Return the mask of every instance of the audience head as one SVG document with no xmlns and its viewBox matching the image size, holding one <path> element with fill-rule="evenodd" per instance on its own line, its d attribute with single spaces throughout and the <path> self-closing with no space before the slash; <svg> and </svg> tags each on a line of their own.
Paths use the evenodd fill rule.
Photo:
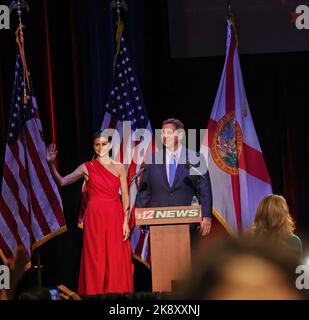
<svg viewBox="0 0 309 320">
<path fill-rule="evenodd" d="M 23 292 L 18 295 L 18 300 L 51 300 L 51 297 L 48 289 L 44 288 L 34 288 L 27 291 Z"/>
<path fill-rule="evenodd" d="M 186 284 L 184 291 L 184 298 L 189 299 L 240 300 L 263 299 L 304 299 L 304 293 L 297 290 L 295 286 L 295 281 L 297 277 L 295 273 L 295 267 L 301 263 L 291 251 L 276 250 L 273 246 L 272 242 L 250 237 L 244 237 L 239 239 L 220 240 L 213 243 L 206 252 L 199 252 L 197 260 L 193 262 L 193 269 L 189 279 Z"/>
<path fill-rule="evenodd" d="M 257 236 L 266 236 L 274 240 L 279 243 L 285 243 L 288 237 L 292 235 L 294 231 L 294 223 L 289 211 L 287 203 L 284 197 L 279 195 L 271 194 L 262 199 L 257 208 L 255 217 L 254 222 L 249 232 L 249 234 Z"/>
</svg>

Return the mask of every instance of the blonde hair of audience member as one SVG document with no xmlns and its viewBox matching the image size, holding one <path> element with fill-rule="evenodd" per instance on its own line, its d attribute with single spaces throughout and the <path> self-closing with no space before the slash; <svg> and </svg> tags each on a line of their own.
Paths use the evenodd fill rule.
<svg viewBox="0 0 309 320">
<path fill-rule="evenodd" d="M 257 207 L 255 219 L 253 224 L 249 232 L 249 235 L 260 236 L 266 236 L 272 239 L 279 244 L 285 245 L 288 238 L 294 234 L 295 226 L 294 222 L 289 212 L 289 209 L 286 201 L 284 197 L 279 195 L 272 194 L 263 198 Z"/>
</svg>

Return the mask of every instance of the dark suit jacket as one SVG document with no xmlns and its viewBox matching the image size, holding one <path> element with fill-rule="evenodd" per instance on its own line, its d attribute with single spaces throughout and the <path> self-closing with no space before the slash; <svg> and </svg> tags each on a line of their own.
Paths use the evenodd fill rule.
<svg viewBox="0 0 309 320">
<path fill-rule="evenodd" d="M 174 181 L 172 188 L 169 184 L 166 171 L 166 167 L 165 150 L 161 150 L 150 156 L 152 161 L 148 158 L 145 163 L 151 162 L 153 164 L 146 164 L 139 190 L 141 196 L 136 198 L 136 207 L 155 207 L 178 206 L 187 206 L 191 205 L 193 196 L 197 195 L 197 175 L 190 175 L 189 170 L 185 164 L 188 159 L 192 164 L 196 164 L 197 154 L 183 147 L 179 158 Z M 207 180 L 201 179 L 200 186 L 200 199 L 202 207 L 202 216 L 212 218 L 212 195 L 210 179 L 208 171 L 203 175 Z M 163 164 L 155 164 L 155 159 L 163 159 Z M 207 166 L 204 158 L 201 158 L 205 167 Z M 202 164 L 199 162 L 196 167 Z"/>
</svg>

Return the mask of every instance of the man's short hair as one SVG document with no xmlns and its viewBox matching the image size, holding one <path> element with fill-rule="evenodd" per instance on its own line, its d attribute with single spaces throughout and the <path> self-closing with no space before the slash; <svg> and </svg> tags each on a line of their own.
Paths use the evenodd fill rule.
<svg viewBox="0 0 309 320">
<path fill-rule="evenodd" d="M 173 124 L 175 126 L 176 130 L 180 129 L 184 130 L 185 128 L 184 129 L 184 125 L 179 119 L 171 118 L 169 119 L 168 119 L 162 122 L 162 126 L 161 127 L 163 127 L 165 125 L 169 124 Z"/>
</svg>

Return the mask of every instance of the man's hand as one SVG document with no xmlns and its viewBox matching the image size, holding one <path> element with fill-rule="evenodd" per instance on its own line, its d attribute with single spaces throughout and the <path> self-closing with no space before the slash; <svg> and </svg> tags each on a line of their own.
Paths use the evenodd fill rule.
<svg viewBox="0 0 309 320">
<path fill-rule="evenodd" d="M 206 217 L 203 217 L 201 222 L 200 225 L 200 232 L 202 236 L 205 236 L 209 234 L 211 229 L 211 219 Z"/>
</svg>

